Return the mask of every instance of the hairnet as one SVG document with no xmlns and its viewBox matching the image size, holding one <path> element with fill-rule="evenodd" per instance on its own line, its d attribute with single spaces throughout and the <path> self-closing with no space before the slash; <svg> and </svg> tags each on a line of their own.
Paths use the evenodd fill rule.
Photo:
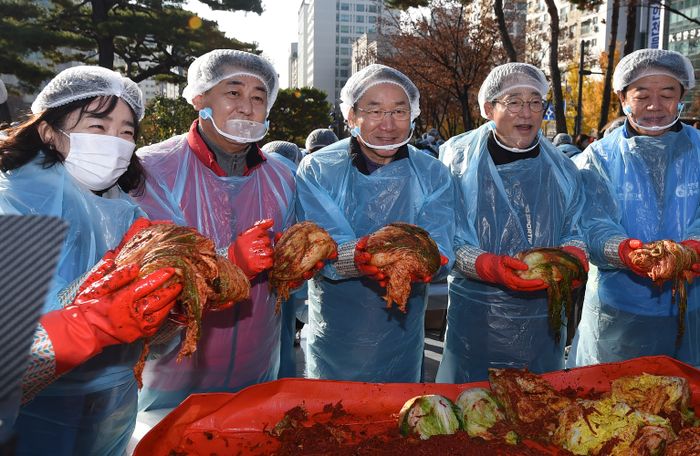
<svg viewBox="0 0 700 456">
<path fill-rule="evenodd" d="M 0 79 L 0 104 L 2 104 L 6 102 L 7 101 L 8 95 L 4 82 Z"/>
<path fill-rule="evenodd" d="M 324 128 L 313 130 L 307 137 L 305 142 L 305 146 L 308 151 L 312 152 L 321 148 L 329 145 L 338 141 L 338 137 L 336 135 L 332 130 Z"/>
<path fill-rule="evenodd" d="M 275 153 L 280 155 L 288 159 L 298 165 L 302 158 L 302 154 L 299 148 L 296 144 L 286 141 L 272 141 L 265 144 L 262 148 L 263 151 L 267 153 Z"/>
<path fill-rule="evenodd" d="M 537 91 L 544 99 L 549 91 L 549 84 L 543 72 L 533 65 L 522 63 L 507 63 L 494 68 L 485 79 L 480 88 L 478 95 L 478 101 L 482 117 L 487 118 L 485 110 L 485 103 L 496 99 L 507 91 L 517 88 L 530 88 Z"/>
<path fill-rule="evenodd" d="M 259 56 L 254 54 L 238 50 L 218 49 L 209 52 L 195 59 L 189 67 L 187 76 L 188 84 L 184 89 L 182 96 L 191 104 L 194 97 L 204 93 L 222 81 L 237 75 L 248 75 L 259 79 L 265 87 L 267 92 L 267 114 L 270 110 L 276 99 L 279 88 L 279 83 L 277 73 L 271 63 Z"/>
<path fill-rule="evenodd" d="M 385 83 L 391 83 L 400 86 L 405 92 L 409 100 L 412 121 L 419 116 L 420 112 L 419 102 L 420 96 L 418 89 L 409 78 L 399 71 L 390 67 L 378 64 L 372 64 L 353 74 L 348 80 L 341 91 L 340 98 L 340 110 L 347 121 L 349 111 L 368 89 L 375 85 Z"/>
<path fill-rule="evenodd" d="M 619 92 L 632 83 L 644 77 L 654 75 L 666 75 L 678 80 L 685 90 L 691 90 L 695 85 L 695 79 L 693 66 L 689 59 L 678 52 L 660 49 L 640 49 L 622 58 L 616 67 L 613 74 L 613 88 L 615 92 Z"/>
<path fill-rule="evenodd" d="M 51 80 L 41 91 L 30 107 L 33 114 L 37 114 L 49 108 L 53 108 L 64 105 L 77 100 L 103 96 L 117 96 L 126 102 L 133 110 L 140 121 L 144 116 L 144 104 L 142 92 L 138 85 L 130 79 L 122 76 L 117 72 L 98 66 L 75 66 L 62 71 Z"/>
<path fill-rule="evenodd" d="M 556 146 L 560 145 L 561 144 L 570 144 L 574 143 L 572 138 L 569 134 L 563 133 L 559 133 L 554 137 L 552 143 Z"/>
</svg>

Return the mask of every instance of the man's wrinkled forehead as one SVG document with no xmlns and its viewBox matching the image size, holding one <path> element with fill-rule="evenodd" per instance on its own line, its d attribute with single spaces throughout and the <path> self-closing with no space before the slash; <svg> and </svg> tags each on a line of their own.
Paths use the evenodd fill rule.
<svg viewBox="0 0 700 456">
<path fill-rule="evenodd" d="M 261 78 L 255 75 L 248 73 L 237 73 L 230 76 L 221 81 L 219 84 L 224 85 L 228 87 L 239 87 L 251 85 L 251 81 L 253 81 L 253 89 L 257 91 L 263 92 L 267 97 L 268 91 L 266 86 L 263 82 Z"/>
<path fill-rule="evenodd" d="M 395 106 L 408 106 L 409 102 L 409 98 L 405 88 L 397 83 L 387 81 L 383 81 L 370 85 L 357 100 L 357 102 L 367 106 L 377 106 L 381 104 L 381 102 L 378 98 L 381 93 L 385 93 L 387 87 L 396 87 L 400 89 L 402 96 L 396 98 L 392 101 Z"/>
</svg>

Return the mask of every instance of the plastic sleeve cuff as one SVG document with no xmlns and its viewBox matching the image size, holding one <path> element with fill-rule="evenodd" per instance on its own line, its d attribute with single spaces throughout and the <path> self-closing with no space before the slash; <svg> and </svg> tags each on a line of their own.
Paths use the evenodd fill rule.
<svg viewBox="0 0 700 456">
<path fill-rule="evenodd" d="M 354 256 L 357 240 L 353 240 L 342 244 L 338 248 L 338 257 L 334 264 L 337 273 L 346 278 L 360 277 L 362 275 L 355 265 Z"/>
<path fill-rule="evenodd" d="M 39 323 L 33 337 L 33 341 L 29 355 L 29 362 L 22 378 L 22 405 L 33 399 L 37 394 L 57 378 L 56 367 L 56 359 L 52 342 L 43 326 Z"/>
<path fill-rule="evenodd" d="M 612 267 L 620 269 L 627 268 L 620 258 L 619 253 L 619 244 L 628 238 L 620 236 L 608 239 L 605 243 L 603 250 L 604 256 L 609 265 Z"/>
<path fill-rule="evenodd" d="M 455 268 L 465 277 L 478 280 L 482 280 L 477 273 L 476 268 L 476 259 L 482 254 L 486 252 L 478 248 L 467 245 L 463 245 L 456 250 L 455 255 Z"/>
</svg>

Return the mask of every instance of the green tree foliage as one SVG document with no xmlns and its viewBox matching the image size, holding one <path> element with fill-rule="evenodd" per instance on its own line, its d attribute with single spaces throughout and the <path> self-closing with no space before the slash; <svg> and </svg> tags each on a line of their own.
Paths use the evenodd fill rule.
<svg viewBox="0 0 700 456">
<path fill-rule="evenodd" d="M 50 22 L 50 11 L 39 2 L 19 0 L 0 0 L 0 50 L 0 73 L 15 75 L 19 82 L 19 87 L 23 90 L 32 91 L 38 87 L 42 81 L 54 75 L 55 71 L 46 65 L 45 61 L 38 59 L 28 59 L 40 55 L 51 55 L 57 51 L 59 43 L 68 48 L 81 48 L 88 45 L 89 41 L 78 34 L 47 26 Z"/>
<path fill-rule="evenodd" d="M 42 2 L 27 0 L 0 0 L 0 10 L 4 12 L 0 20 L 0 46 L 3 50 L 0 62 L 1 72 L 16 75 L 26 89 L 36 89 L 41 81 L 56 73 L 55 65 L 68 62 L 80 62 L 99 65 L 111 69 L 118 69 L 137 82 L 155 76 L 172 81 L 183 81 L 182 75 L 172 72 L 176 68 L 186 68 L 195 57 L 215 48 L 241 49 L 255 52 L 255 46 L 226 37 L 214 21 L 204 20 L 183 9 L 186 0 L 57 0 Z M 241 9 L 262 12 L 261 0 L 200 0 L 212 8 L 224 10 Z M 37 56 L 44 57 L 37 63 Z"/>
<path fill-rule="evenodd" d="M 292 142 L 303 148 L 307 135 L 313 130 L 319 128 L 327 128 L 331 121 L 330 113 L 333 107 L 326 101 L 326 94 L 321 90 L 309 87 L 299 88 L 281 89 L 269 116 L 270 124 L 270 130 L 266 138 L 266 141 L 279 140 Z"/>
<path fill-rule="evenodd" d="M 197 112 L 184 98 L 179 97 L 175 99 L 159 96 L 149 102 L 146 108 L 145 115 L 140 125 L 139 147 L 160 142 L 171 137 L 179 134 L 186 133 L 197 116 Z"/>
</svg>

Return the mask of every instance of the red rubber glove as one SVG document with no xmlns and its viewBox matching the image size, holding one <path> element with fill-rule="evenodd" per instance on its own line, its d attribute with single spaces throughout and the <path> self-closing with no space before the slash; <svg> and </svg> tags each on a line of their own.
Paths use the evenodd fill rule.
<svg viewBox="0 0 700 456">
<path fill-rule="evenodd" d="M 356 267 L 360 273 L 370 278 L 379 282 L 382 287 L 386 286 L 386 281 L 387 277 L 375 266 L 371 264 L 372 254 L 366 251 L 368 236 L 364 236 L 357 241 L 354 254 L 354 260 Z"/>
<path fill-rule="evenodd" d="M 135 220 L 124 235 L 118 246 L 111 250 L 107 251 L 103 257 L 103 260 L 115 259 L 126 243 L 130 241 L 135 235 L 145 228 L 158 224 L 173 223 L 170 221 L 165 220 L 153 221 L 142 217 Z"/>
<path fill-rule="evenodd" d="M 273 257 L 274 253 L 268 230 L 274 225 L 273 219 L 265 219 L 257 222 L 250 228 L 239 235 L 235 241 L 229 246 L 228 253 L 229 259 L 237 265 L 242 270 L 249 280 L 253 280 L 257 275 L 273 266 Z"/>
<path fill-rule="evenodd" d="M 547 285 L 542 279 L 524 279 L 518 276 L 515 271 L 524 271 L 528 269 L 527 264 L 510 256 L 503 255 L 501 256 L 489 253 L 483 253 L 477 257 L 475 265 L 476 271 L 479 277 L 486 282 L 502 285 L 512 290 L 519 291 L 535 291 L 547 289 Z"/>
<path fill-rule="evenodd" d="M 633 251 L 640 248 L 643 244 L 640 240 L 631 238 L 629 238 L 624 240 L 619 244 L 618 249 L 618 255 L 623 264 L 629 269 L 636 274 L 643 277 L 648 277 L 647 273 L 633 265 L 628 255 Z"/>
<path fill-rule="evenodd" d="M 700 242 L 695 240 L 683 240 L 685 241 L 681 241 L 681 244 L 693 250 L 699 255 L 700 255 Z M 700 274 L 700 263 L 696 263 L 692 265 L 692 271 L 697 274 Z"/>
<path fill-rule="evenodd" d="M 80 292 L 72 304 L 65 308 L 47 313 L 41 319 L 41 323 L 51 339 L 56 359 L 56 375 L 60 374 L 84 362 L 101 351 L 105 347 L 122 343 L 131 343 L 143 337 L 153 336 L 170 312 L 182 288 L 182 284 L 176 283 L 163 287 L 161 286 L 175 274 L 174 268 L 162 268 L 140 279 L 138 277 L 139 269 L 138 265 L 127 265 L 115 269 L 110 273 L 96 280 L 92 275 L 87 279 L 91 284 Z M 101 268 L 95 273 L 100 276 L 109 266 L 113 267 L 113 263 L 108 259 L 105 269 Z"/>
<path fill-rule="evenodd" d="M 586 273 L 590 272 L 589 271 L 589 263 L 585 253 L 582 249 L 574 246 L 562 246 L 561 249 L 577 258 L 581 263 Z M 572 284 L 573 287 L 576 288 L 580 287 L 584 282 L 578 280 L 574 280 Z"/>
</svg>

